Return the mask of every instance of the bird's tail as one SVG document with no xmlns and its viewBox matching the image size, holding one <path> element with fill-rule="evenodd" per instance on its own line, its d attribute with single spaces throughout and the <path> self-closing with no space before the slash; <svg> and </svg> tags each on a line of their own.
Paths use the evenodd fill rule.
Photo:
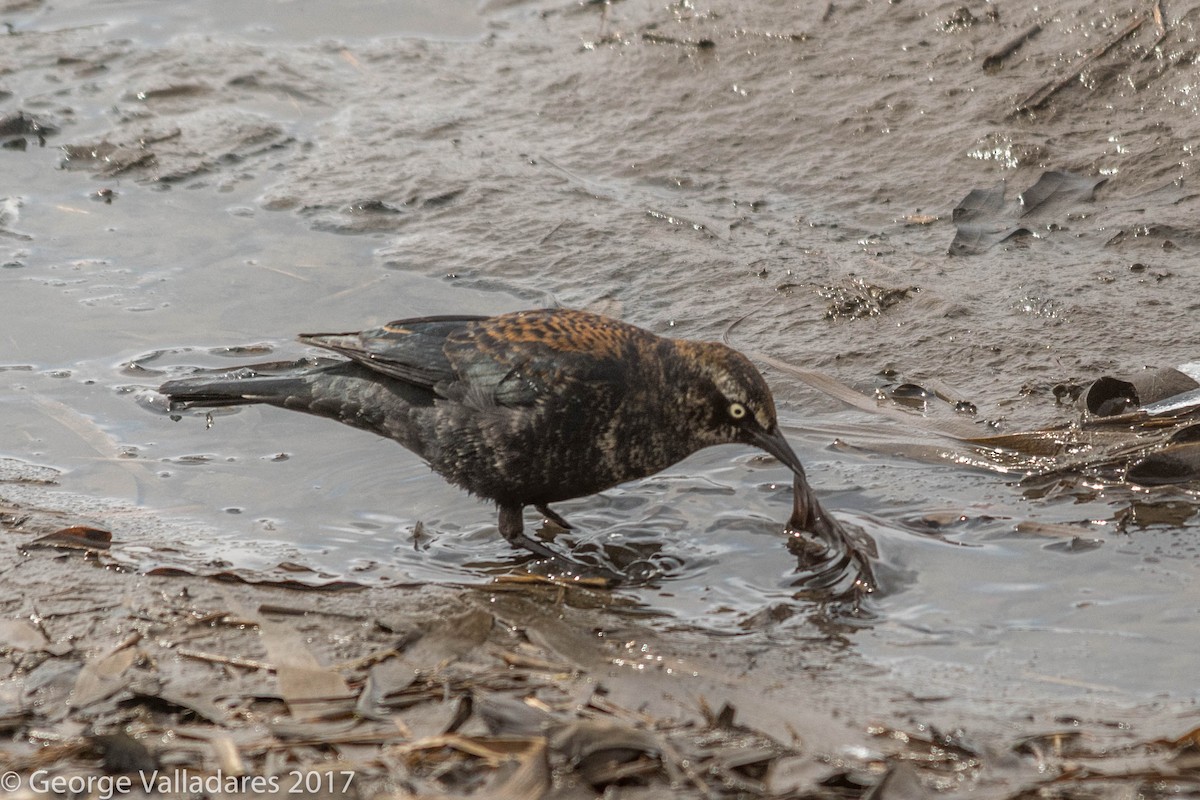
<svg viewBox="0 0 1200 800">
<path fill-rule="evenodd" d="M 419 409 L 432 406 L 436 401 L 432 390 L 382 375 L 356 362 L 330 358 L 307 358 L 296 361 L 250 365 L 236 370 L 202 375 L 166 382 L 158 390 L 168 398 L 171 413 L 190 408 L 267 404 L 324 417 L 393 438 L 411 449 L 422 452 L 423 445 L 416 439 L 422 428 L 409 423 L 411 415 Z"/>
<path fill-rule="evenodd" d="M 218 407 L 262 403 L 281 405 L 289 399 L 298 400 L 311 393 L 312 374 L 327 371 L 331 365 L 345 363 L 336 360 L 307 358 L 295 361 L 258 364 L 233 370 L 198 375 L 166 382 L 159 389 L 160 393 L 167 396 L 172 411 L 196 407 Z"/>
</svg>

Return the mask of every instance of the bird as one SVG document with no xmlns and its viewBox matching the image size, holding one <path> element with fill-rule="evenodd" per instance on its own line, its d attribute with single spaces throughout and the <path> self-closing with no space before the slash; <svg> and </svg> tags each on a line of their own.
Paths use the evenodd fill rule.
<svg viewBox="0 0 1200 800">
<path fill-rule="evenodd" d="M 499 533 L 511 544 L 543 558 L 562 560 L 563 555 L 524 533 L 524 510 L 530 506 L 565 530 L 573 527 L 550 505 L 596 493 L 662 471 L 705 447 L 729 444 L 750 445 L 768 453 L 792 471 L 798 507 L 804 506 L 808 523 L 827 519 L 807 484 L 801 462 L 780 429 L 775 401 L 765 378 L 745 355 L 723 343 L 663 337 L 631 324 L 588 311 L 551 307 L 490 316 L 456 315 L 401 319 L 358 332 L 300 334 L 299 341 L 336 355 L 290 363 L 254 364 L 227 373 L 171 379 L 160 387 L 172 412 L 192 408 L 264 404 L 329 418 L 398 441 L 449 482 L 497 505 Z"/>
</svg>

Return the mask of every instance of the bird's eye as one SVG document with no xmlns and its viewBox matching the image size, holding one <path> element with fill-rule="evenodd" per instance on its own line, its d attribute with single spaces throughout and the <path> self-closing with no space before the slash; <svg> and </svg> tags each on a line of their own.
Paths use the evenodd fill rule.
<svg viewBox="0 0 1200 800">
<path fill-rule="evenodd" d="M 746 406 L 739 402 L 732 402 L 728 408 L 728 412 L 731 418 L 735 420 L 741 420 L 748 414 Z"/>
</svg>

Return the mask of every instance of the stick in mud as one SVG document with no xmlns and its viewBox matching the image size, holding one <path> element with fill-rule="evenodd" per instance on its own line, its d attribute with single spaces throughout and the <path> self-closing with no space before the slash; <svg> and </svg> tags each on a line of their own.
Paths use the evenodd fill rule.
<svg viewBox="0 0 1200 800">
<path fill-rule="evenodd" d="M 1140 28 L 1147 20 L 1147 16 L 1143 14 L 1132 20 L 1110 40 L 1094 49 L 1078 62 L 1069 74 L 1055 81 L 1049 81 L 1016 105 L 1015 113 L 1027 112 L 1042 107 L 1054 95 L 1078 78 L 1085 68 L 1093 61 L 1103 56 L 1112 48 Z"/>
<path fill-rule="evenodd" d="M 1026 42 L 1042 30 L 1042 25 L 1040 22 L 1032 25 L 985 57 L 982 63 L 982 68 L 986 71 L 992 70 L 1000 65 L 1004 60 L 1018 49 Z"/>
</svg>

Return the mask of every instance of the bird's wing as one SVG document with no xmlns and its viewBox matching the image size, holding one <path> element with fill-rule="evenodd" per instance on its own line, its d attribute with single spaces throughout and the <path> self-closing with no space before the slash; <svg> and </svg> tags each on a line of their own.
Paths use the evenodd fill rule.
<svg viewBox="0 0 1200 800">
<path fill-rule="evenodd" d="M 513 313 L 485 319 L 466 326 L 447 337 L 445 353 L 454 366 L 458 381 L 444 388 L 465 402 L 474 405 L 488 404 L 513 407 L 532 405 L 546 398 L 570 396 L 562 388 L 569 384 L 610 385 L 623 386 L 630 368 L 629 355 L 636 353 L 636 340 L 652 338 L 646 332 L 621 322 L 589 313 L 564 309 L 547 309 Z"/>
<path fill-rule="evenodd" d="M 525 406 L 555 394 L 555 388 L 567 383 L 620 384 L 628 367 L 624 357 L 639 337 L 650 338 L 648 333 L 627 324 L 596 315 L 564 308 L 511 313 L 494 317 L 453 316 L 398 320 L 374 329 L 349 334 L 304 334 L 300 340 L 342 354 L 380 373 L 433 390 L 445 397 L 475 406 Z"/>
<path fill-rule="evenodd" d="M 357 332 L 334 334 L 300 334 L 300 341 L 339 353 L 379 373 L 416 385 L 431 389 L 456 378 L 455 368 L 446 354 L 447 339 L 470 325 L 488 319 L 480 316 L 435 316 L 394 321 L 377 328 Z"/>
</svg>

